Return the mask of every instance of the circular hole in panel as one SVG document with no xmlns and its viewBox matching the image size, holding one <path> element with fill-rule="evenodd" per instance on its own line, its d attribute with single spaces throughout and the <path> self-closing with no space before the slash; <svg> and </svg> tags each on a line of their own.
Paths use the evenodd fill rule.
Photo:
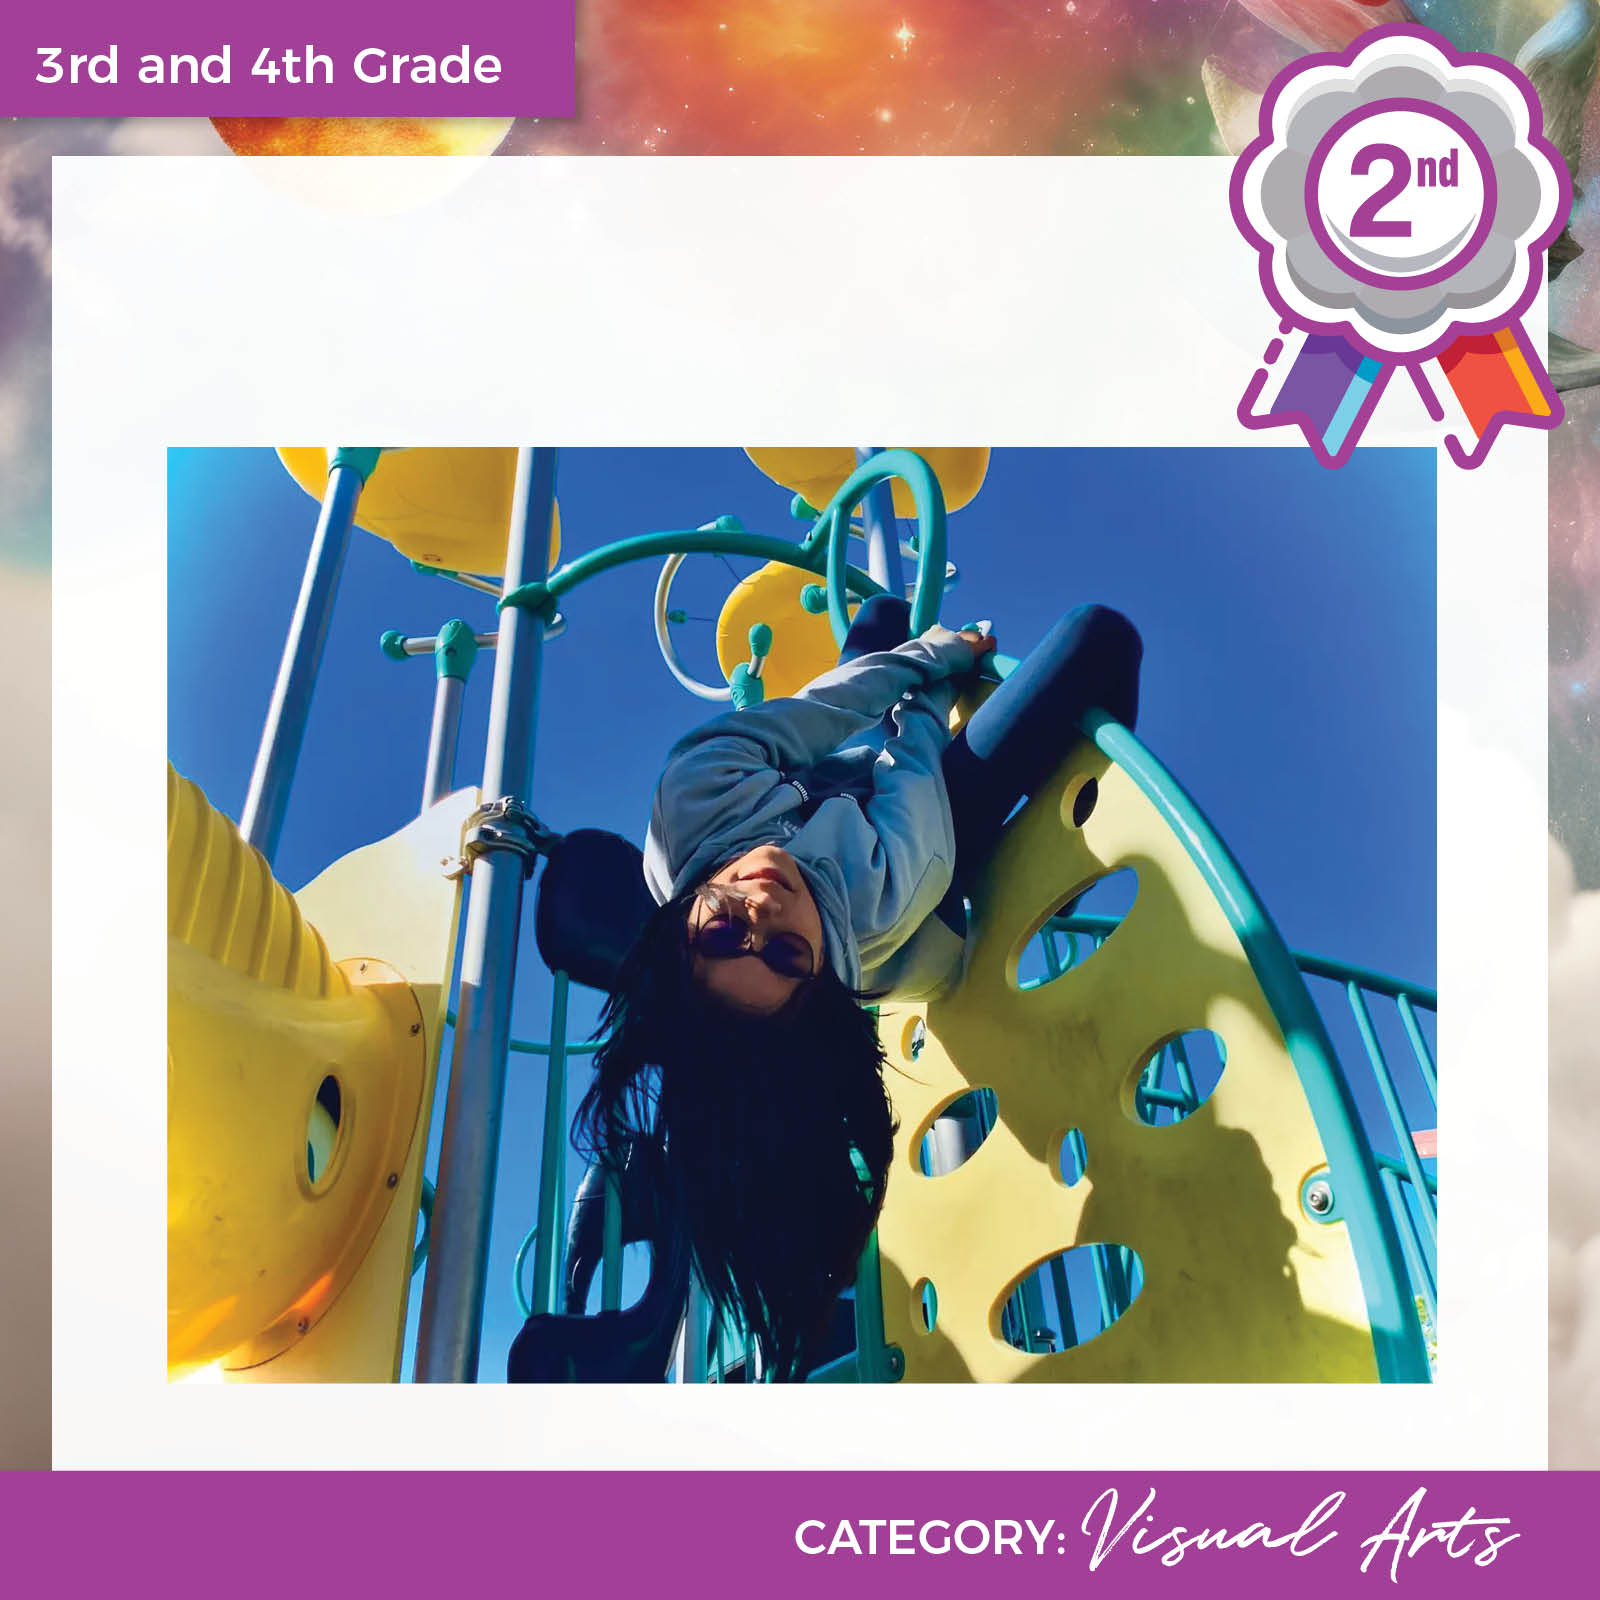
<svg viewBox="0 0 1600 1600">
<path fill-rule="evenodd" d="M 1072 798 L 1070 815 L 1074 826 L 1080 829 L 1086 824 L 1093 812 L 1098 798 L 1098 782 L 1092 775 L 1080 785 Z"/>
<path fill-rule="evenodd" d="M 1072 1128 L 1066 1130 L 1053 1141 L 1054 1155 L 1052 1167 L 1059 1179 L 1070 1188 L 1084 1177 L 1087 1158 L 1085 1141 L 1081 1130 Z"/>
<path fill-rule="evenodd" d="M 1039 1353 L 1073 1348 L 1101 1335 L 1128 1311 L 1144 1287 L 1144 1269 L 1137 1250 L 1110 1242 L 1079 1245 L 1041 1262 L 1015 1279 L 995 1302 L 1001 1334 L 1009 1344 Z"/>
<path fill-rule="evenodd" d="M 1226 1045 L 1216 1033 L 1204 1029 L 1189 1031 L 1166 1040 L 1136 1069 L 1132 1097 L 1134 1114 L 1139 1122 L 1154 1127 L 1169 1126 L 1184 1120 L 1211 1098 L 1226 1064 Z"/>
<path fill-rule="evenodd" d="M 306 1130 L 306 1160 L 307 1176 L 313 1190 L 320 1191 L 327 1187 L 339 1145 L 343 1119 L 342 1093 L 337 1078 L 329 1075 L 324 1077 L 319 1085 L 308 1115 Z"/>
<path fill-rule="evenodd" d="M 1122 867 L 1094 880 L 1076 895 L 1056 908 L 1042 923 L 1022 949 L 1017 968 L 1017 986 L 1023 989 L 1037 989 L 1079 968 L 1088 961 L 1128 915 L 1137 899 L 1139 889 L 1138 874 L 1132 867 Z M 1065 925 L 1068 918 L 1075 919 L 1076 926 Z"/>
<path fill-rule="evenodd" d="M 924 1018 L 919 1015 L 908 1019 L 903 1030 L 901 1041 L 902 1054 L 914 1061 L 918 1058 L 926 1041 L 926 1026 Z"/>
<path fill-rule="evenodd" d="M 991 1088 L 982 1087 L 961 1093 L 936 1110 L 917 1143 L 919 1172 L 928 1177 L 943 1176 L 955 1171 L 974 1155 L 988 1137 L 997 1120 L 997 1097 Z"/>
</svg>

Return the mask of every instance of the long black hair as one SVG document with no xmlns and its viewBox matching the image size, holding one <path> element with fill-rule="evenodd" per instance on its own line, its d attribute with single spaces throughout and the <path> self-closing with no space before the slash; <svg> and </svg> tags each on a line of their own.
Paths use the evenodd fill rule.
<svg viewBox="0 0 1600 1600">
<path fill-rule="evenodd" d="M 776 1015 L 748 1015 L 724 1005 L 693 980 L 687 930 L 693 891 L 668 902 L 653 914 L 622 968 L 600 1024 L 609 1037 L 595 1054 L 595 1075 L 576 1116 L 573 1143 L 588 1158 L 619 1164 L 631 1138 L 658 1140 L 667 1202 L 691 1242 L 696 1271 L 718 1315 L 735 1312 L 759 1348 L 764 1372 L 782 1381 L 803 1377 L 838 1292 L 849 1283 L 882 1205 L 896 1125 L 883 1082 L 884 1056 L 873 1018 L 827 965 Z"/>
</svg>

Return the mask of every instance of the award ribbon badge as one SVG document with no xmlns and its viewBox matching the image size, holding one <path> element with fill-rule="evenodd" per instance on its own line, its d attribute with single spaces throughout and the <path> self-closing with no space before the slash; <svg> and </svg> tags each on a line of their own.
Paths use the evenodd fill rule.
<svg viewBox="0 0 1600 1600">
<path fill-rule="evenodd" d="M 1402 25 L 1371 30 L 1342 54 L 1303 57 L 1274 81 L 1261 105 L 1259 137 L 1238 157 L 1229 189 L 1234 219 L 1258 254 L 1261 285 L 1283 322 L 1237 408 L 1245 427 L 1299 426 L 1324 466 L 1348 460 L 1392 373 L 1406 369 L 1458 466 L 1477 467 L 1504 424 L 1551 429 L 1562 419 L 1561 404 L 1521 321 L 1544 281 L 1544 250 L 1558 232 L 1571 200 L 1567 166 L 1542 133 L 1542 108 L 1521 72 L 1495 56 L 1457 53 L 1428 30 Z"/>
</svg>

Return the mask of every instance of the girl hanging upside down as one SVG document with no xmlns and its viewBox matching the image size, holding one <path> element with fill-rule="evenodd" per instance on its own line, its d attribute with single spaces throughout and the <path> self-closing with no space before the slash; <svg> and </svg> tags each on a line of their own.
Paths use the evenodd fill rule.
<svg viewBox="0 0 1600 1600">
<path fill-rule="evenodd" d="M 966 929 L 963 899 L 990 855 L 1009 812 L 1051 775 L 1077 737 L 1083 712 L 1097 705 L 1131 728 L 1136 718 L 1141 640 L 1125 617 L 1099 606 L 1067 614 L 952 739 L 947 727 L 954 698 L 996 642 L 986 631 L 935 628 L 908 640 L 909 606 L 883 595 L 860 606 L 836 667 L 792 696 L 714 718 L 671 749 L 656 793 L 645 853 L 645 876 L 658 907 L 626 962 L 603 1021 L 610 1033 L 577 1119 L 580 1148 L 615 1164 L 642 1133 L 656 1148 L 668 1206 L 691 1243 L 696 1269 L 715 1310 L 743 1319 L 769 1378 L 803 1378 L 839 1292 L 849 1281 L 883 1204 L 895 1125 L 883 1080 L 884 1057 L 866 1001 L 931 999 L 961 976 Z"/>
</svg>

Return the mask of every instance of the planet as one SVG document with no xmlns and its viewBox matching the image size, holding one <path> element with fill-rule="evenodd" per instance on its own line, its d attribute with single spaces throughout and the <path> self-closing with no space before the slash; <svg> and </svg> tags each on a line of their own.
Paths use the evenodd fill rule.
<svg viewBox="0 0 1600 1600">
<path fill-rule="evenodd" d="M 477 156 L 491 154 L 504 140 L 515 120 L 508 118 L 349 118 L 218 117 L 210 119 L 222 139 L 237 154 L 252 156 Z"/>
</svg>

